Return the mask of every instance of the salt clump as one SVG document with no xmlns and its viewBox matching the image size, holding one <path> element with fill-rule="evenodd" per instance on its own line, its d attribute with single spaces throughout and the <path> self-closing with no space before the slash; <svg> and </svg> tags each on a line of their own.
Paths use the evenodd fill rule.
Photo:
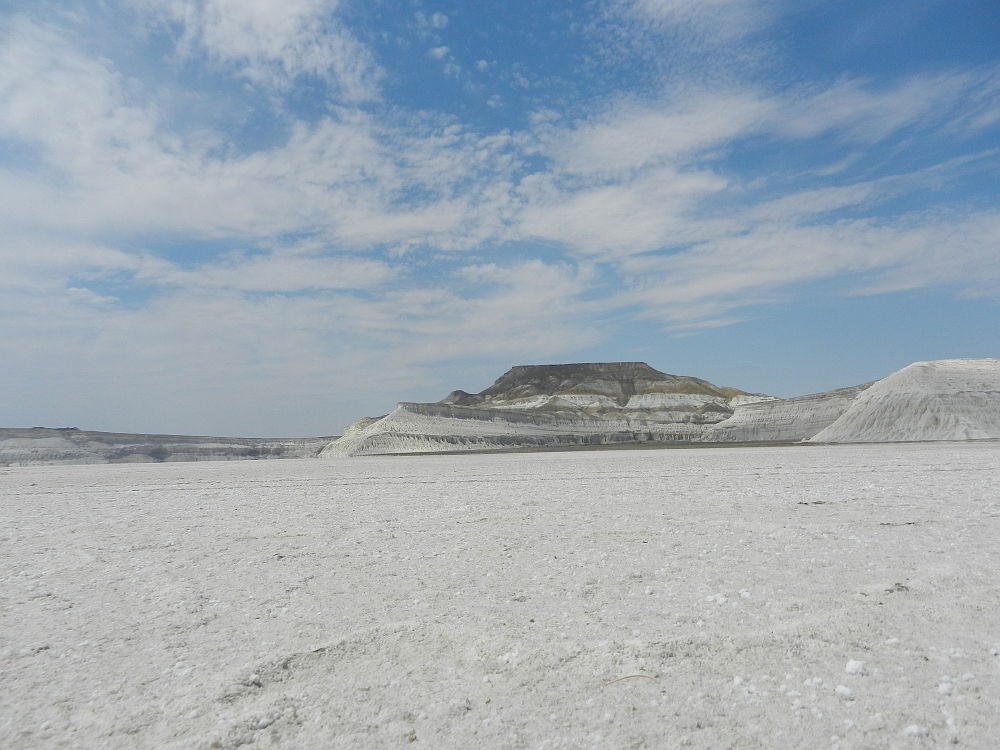
<svg viewBox="0 0 1000 750">
<path fill-rule="evenodd" d="M 866 671 L 864 662 L 856 660 L 849 660 L 844 671 L 848 674 L 855 675 L 864 674 Z"/>
</svg>

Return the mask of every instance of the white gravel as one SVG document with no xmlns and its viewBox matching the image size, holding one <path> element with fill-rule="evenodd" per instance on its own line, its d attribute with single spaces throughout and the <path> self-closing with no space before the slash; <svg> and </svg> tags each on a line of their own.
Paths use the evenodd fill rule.
<svg viewBox="0 0 1000 750">
<path fill-rule="evenodd" d="M 0 747 L 10 750 L 49 748 L 339 748 L 417 746 L 440 748 L 888 748 L 933 747 L 995 748 L 1000 707 L 1000 443 L 977 443 L 360 458 L 354 460 L 28 467 L 0 469 Z"/>
</svg>

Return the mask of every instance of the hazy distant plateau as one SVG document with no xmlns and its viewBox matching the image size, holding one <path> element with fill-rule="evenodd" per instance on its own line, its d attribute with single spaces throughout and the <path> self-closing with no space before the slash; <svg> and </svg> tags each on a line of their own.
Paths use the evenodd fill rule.
<svg viewBox="0 0 1000 750">
<path fill-rule="evenodd" d="M 57 429 L 41 428 L 0 428 L 0 465 L 123 463 L 147 463 L 316 457 L 336 436 L 312 438 L 235 438 L 97 432 L 68 428 Z"/>
</svg>

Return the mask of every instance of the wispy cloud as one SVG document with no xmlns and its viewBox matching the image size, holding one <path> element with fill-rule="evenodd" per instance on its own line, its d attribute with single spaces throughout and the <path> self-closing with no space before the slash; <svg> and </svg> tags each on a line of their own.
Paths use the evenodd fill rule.
<svg viewBox="0 0 1000 750">
<path fill-rule="evenodd" d="M 151 22 L 179 27 L 181 31 L 177 41 L 177 52 L 183 58 L 206 56 L 222 65 L 234 66 L 240 74 L 255 82 L 281 87 L 289 87 L 297 76 L 308 75 L 320 76 L 337 85 L 338 98 L 345 103 L 360 102 L 378 97 L 378 83 L 381 73 L 367 49 L 356 40 L 338 19 L 338 0 L 125 0 Z"/>
<path fill-rule="evenodd" d="M 666 256 L 649 255 L 627 259 L 621 269 L 634 279 L 634 285 L 620 301 L 641 305 L 654 315 L 675 324 L 722 315 L 769 297 L 790 286 L 821 278 L 846 277 L 858 292 L 891 291 L 942 283 L 978 283 L 999 277 L 994 269 L 1000 246 L 997 236 L 997 212 L 986 212 L 946 219 L 938 213 L 909 215 L 887 224 L 869 219 L 820 224 L 766 223 L 742 234 L 718 238 L 696 245 L 686 253 Z"/>
<path fill-rule="evenodd" d="M 698 41 L 713 43 L 729 43 L 765 27 L 774 17 L 781 4 L 778 0 L 622 0 L 619 4 L 624 11 L 641 15 L 651 22 L 659 24 L 677 34 L 693 35 Z"/>
</svg>

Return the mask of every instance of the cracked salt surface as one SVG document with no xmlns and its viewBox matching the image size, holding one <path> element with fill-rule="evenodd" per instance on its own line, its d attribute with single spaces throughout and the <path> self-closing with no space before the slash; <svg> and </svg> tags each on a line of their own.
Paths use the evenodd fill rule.
<svg viewBox="0 0 1000 750">
<path fill-rule="evenodd" d="M 997 594 L 1000 444 L 983 443 L 584 453 L 362 458 L 346 461 L 25 467 L 0 472 L 0 748 L 336 748 L 422 746 L 438 748 L 779 747 L 894 748 L 949 746 L 994 748 L 1000 704 L 1000 600 Z"/>
</svg>

